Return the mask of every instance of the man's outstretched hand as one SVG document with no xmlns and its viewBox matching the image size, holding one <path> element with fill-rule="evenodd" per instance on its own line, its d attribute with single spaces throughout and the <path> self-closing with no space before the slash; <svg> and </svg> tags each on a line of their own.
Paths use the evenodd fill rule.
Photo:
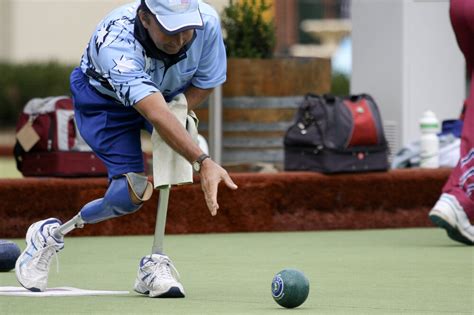
<svg viewBox="0 0 474 315">
<path fill-rule="evenodd" d="M 204 193 L 205 200 L 208 208 L 212 216 L 215 216 L 219 207 L 217 200 L 218 185 L 222 180 L 231 190 L 236 190 L 238 187 L 232 180 L 226 170 L 216 163 L 209 158 L 208 158 L 203 161 L 200 172 L 201 183 L 201 187 Z"/>
</svg>

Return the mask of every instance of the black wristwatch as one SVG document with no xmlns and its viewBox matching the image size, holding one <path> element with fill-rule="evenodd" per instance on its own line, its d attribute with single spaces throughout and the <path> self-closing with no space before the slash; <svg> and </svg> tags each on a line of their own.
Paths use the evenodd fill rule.
<svg viewBox="0 0 474 315">
<path fill-rule="evenodd" d="M 199 172 L 200 172 L 202 163 L 205 159 L 210 158 L 210 156 L 206 154 L 203 154 L 199 156 L 192 164 L 194 171 Z"/>
</svg>

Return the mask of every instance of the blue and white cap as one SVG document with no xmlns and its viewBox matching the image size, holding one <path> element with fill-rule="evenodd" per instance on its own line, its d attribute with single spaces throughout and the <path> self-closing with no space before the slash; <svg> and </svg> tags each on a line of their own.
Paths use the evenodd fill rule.
<svg viewBox="0 0 474 315">
<path fill-rule="evenodd" d="M 144 0 L 147 7 L 155 16 L 165 32 L 169 34 L 174 34 L 188 29 L 195 28 L 201 29 L 204 25 L 199 9 L 198 0 Z"/>
</svg>

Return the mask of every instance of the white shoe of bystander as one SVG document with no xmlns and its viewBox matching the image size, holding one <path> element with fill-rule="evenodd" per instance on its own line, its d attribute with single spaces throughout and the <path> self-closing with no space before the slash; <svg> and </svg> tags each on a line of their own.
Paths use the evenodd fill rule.
<svg viewBox="0 0 474 315">
<path fill-rule="evenodd" d="M 469 245 L 474 245 L 474 226 L 472 226 L 464 210 L 455 197 L 451 194 L 443 193 L 435 205 L 430 212 L 429 215 L 430 220 L 436 225 L 446 230 L 449 237 L 454 240 Z"/>
</svg>

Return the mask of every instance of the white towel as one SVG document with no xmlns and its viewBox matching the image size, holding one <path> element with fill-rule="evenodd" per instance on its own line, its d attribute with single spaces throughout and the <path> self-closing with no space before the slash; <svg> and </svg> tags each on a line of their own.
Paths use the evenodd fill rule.
<svg viewBox="0 0 474 315">
<path fill-rule="evenodd" d="M 151 138 L 153 149 L 153 169 L 154 187 L 159 188 L 165 186 L 192 183 L 193 179 L 193 170 L 191 165 L 186 159 L 176 152 L 164 141 L 156 130 L 153 130 Z M 168 105 L 170 109 L 180 122 L 188 131 L 195 142 L 197 143 L 197 118 L 194 112 L 188 110 L 186 97 L 182 94 L 177 94 Z"/>
</svg>

